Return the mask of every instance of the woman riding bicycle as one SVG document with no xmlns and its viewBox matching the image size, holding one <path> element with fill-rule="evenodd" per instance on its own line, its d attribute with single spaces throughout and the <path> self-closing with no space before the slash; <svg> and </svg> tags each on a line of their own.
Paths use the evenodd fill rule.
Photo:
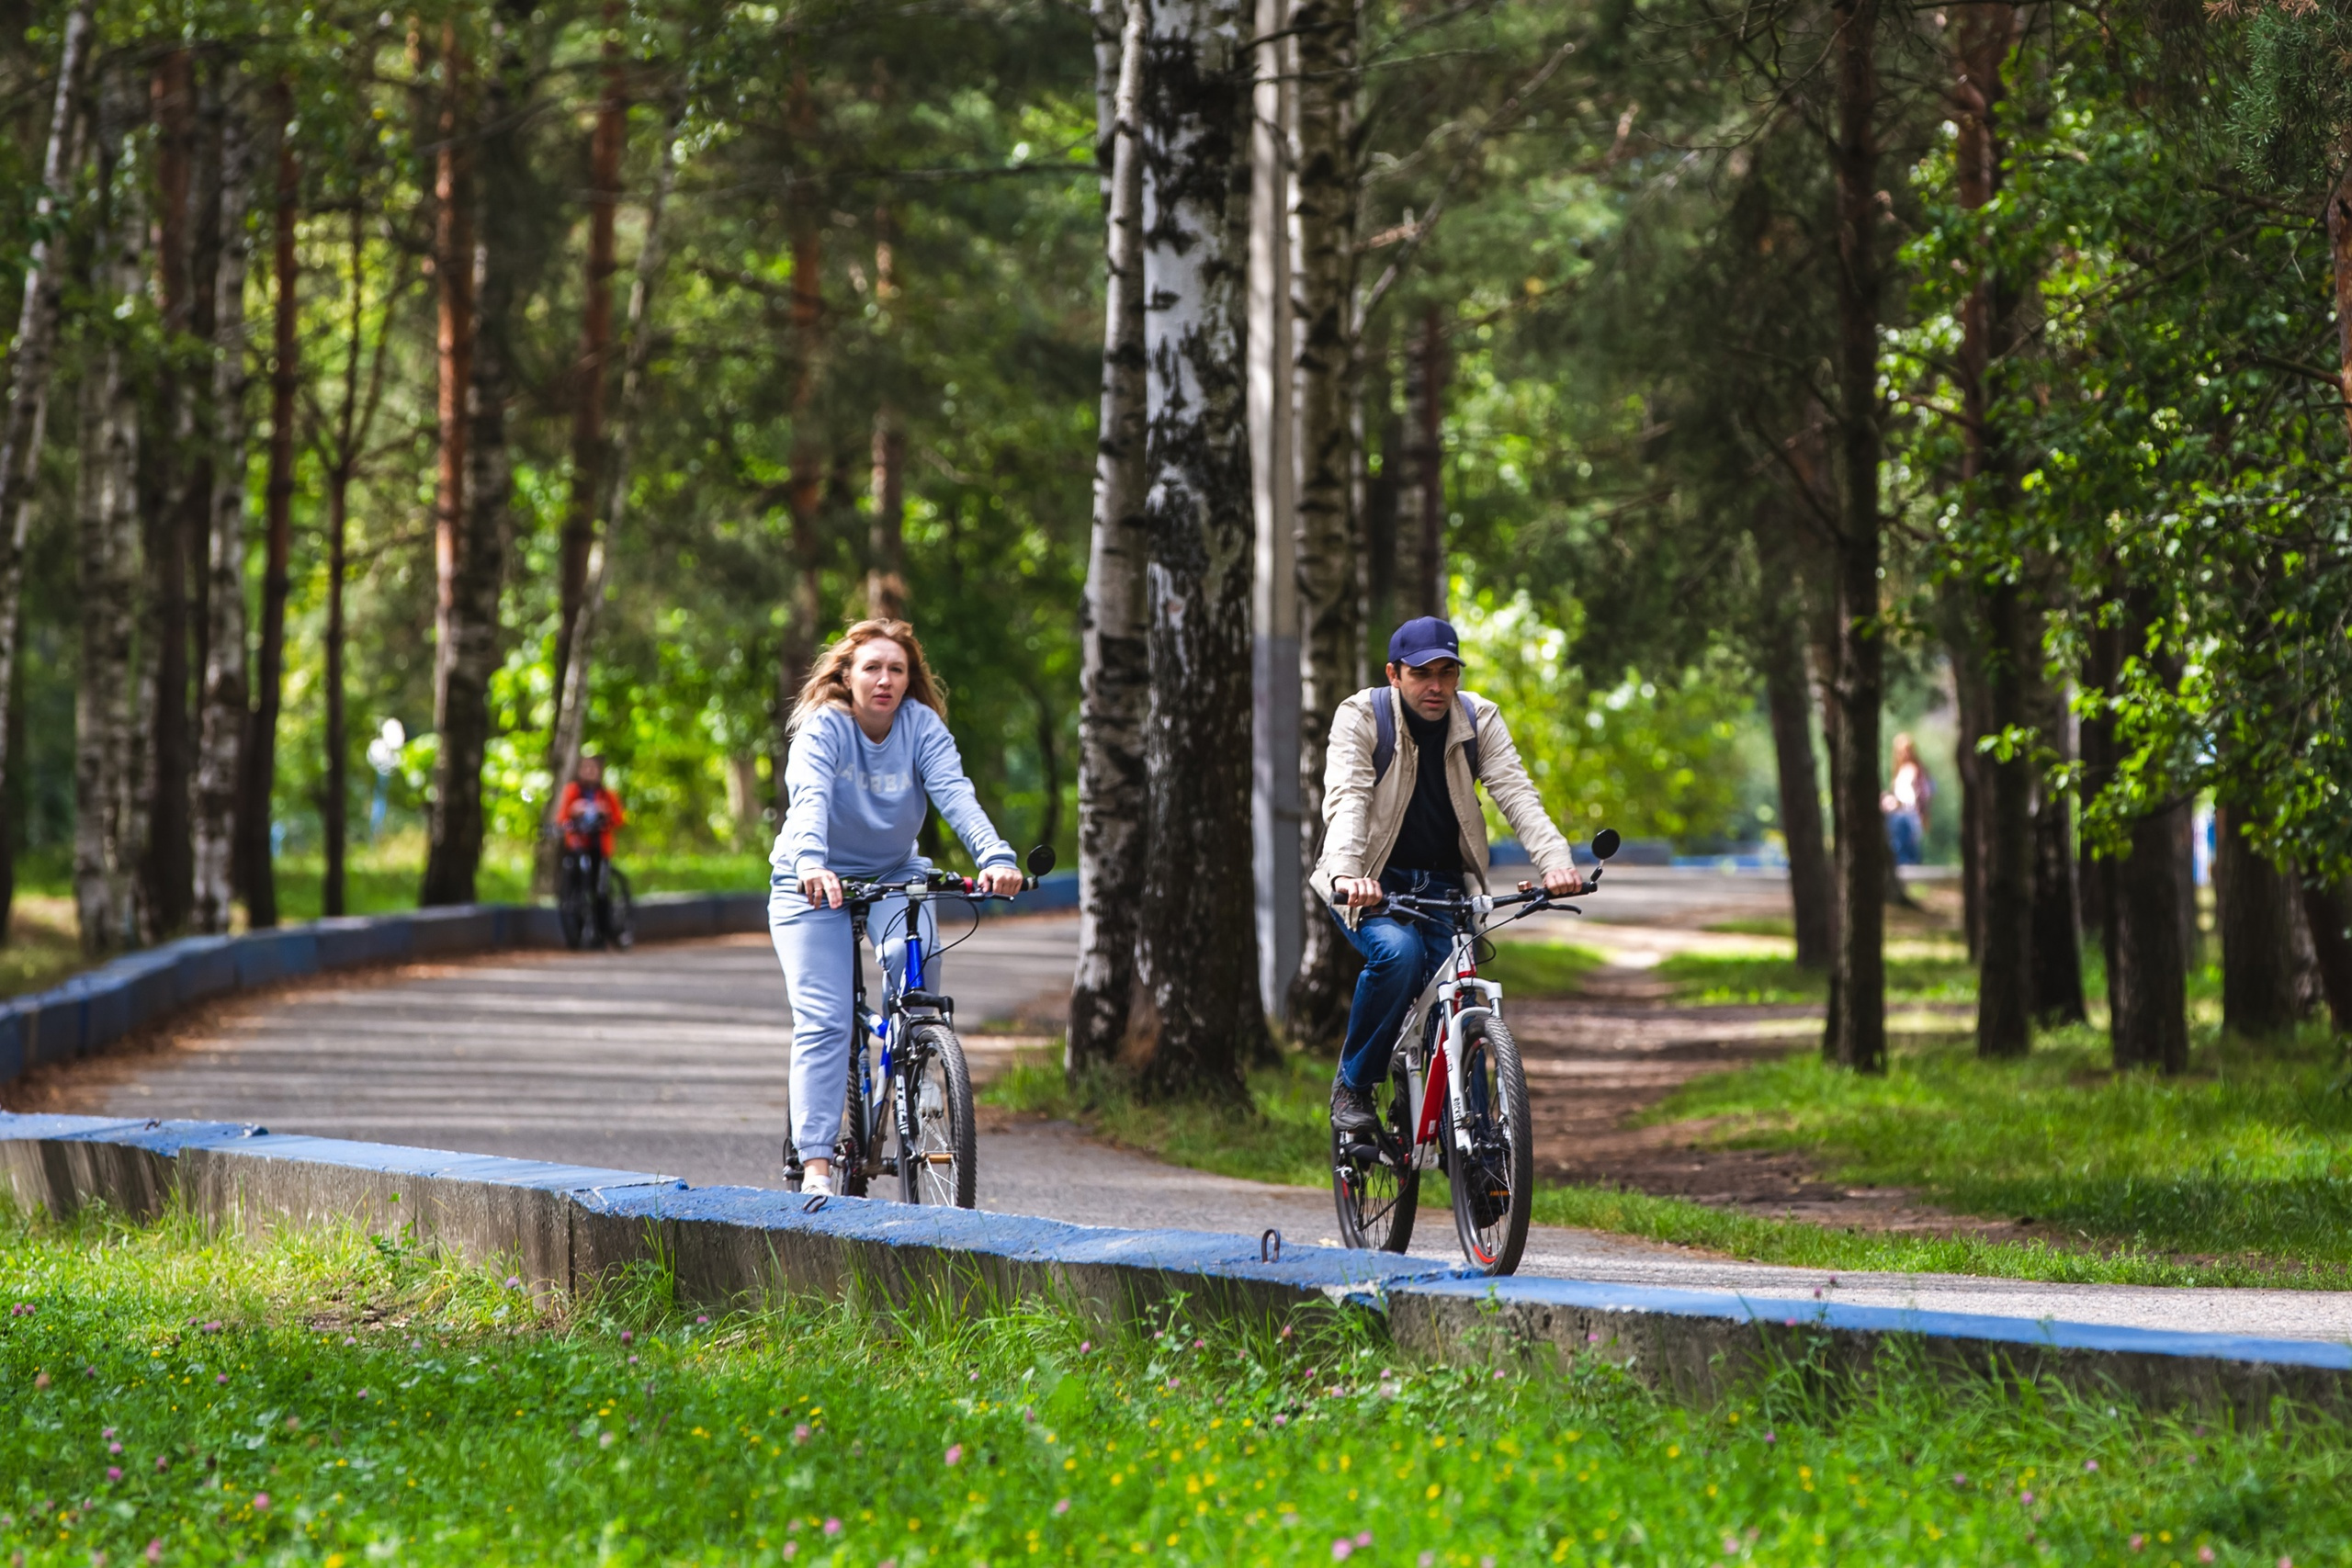
<svg viewBox="0 0 2352 1568">
<path fill-rule="evenodd" d="M 833 1191 L 833 1158 L 845 1100 L 853 1021 L 851 919 L 843 905 L 842 877 L 905 883 L 931 870 L 915 845 L 930 806 L 935 805 L 974 857 L 982 891 L 1012 895 L 1023 886 L 1013 852 L 991 825 L 978 801 L 944 718 L 944 703 L 912 627 L 902 620 L 871 619 L 856 623 L 817 660 L 790 716 L 786 817 L 772 854 L 771 933 L 790 992 L 794 1028 L 790 1084 L 793 1146 L 804 1159 L 803 1191 Z M 892 995 L 900 987 L 906 900 L 891 897 L 876 903 L 869 926 Z M 936 952 L 927 906 L 921 929 L 926 953 Z M 935 957 L 925 980 L 938 984 Z"/>
</svg>

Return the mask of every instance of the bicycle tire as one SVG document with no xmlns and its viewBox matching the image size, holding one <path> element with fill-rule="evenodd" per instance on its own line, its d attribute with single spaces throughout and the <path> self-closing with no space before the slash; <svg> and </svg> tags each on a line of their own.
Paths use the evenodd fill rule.
<svg viewBox="0 0 2352 1568">
<path fill-rule="evenodd" d="M 581 951 L 594 913 L 581 886 L 582 879 L 574 862 L 567 855 L 562 863 L 560 874 L 558 910 L 560 929 L 567 950 Z"/>
<path fill-rule="evenodd" d="M 1387 1083 L 1374 1090 L 1375 1103 L 1396 1147 L 1406 1151 L 1406 1164 L 1401 1173 L 1376 1157 L 1369 1159 L 1348 1154 L 1336 1127 L 1331 1134 L 1333 1188 L 1341 1242 L 1349 1247 L 1403 1254 L 1409 1247 L 1417 1216 L 1420 1173 L 1411 1156 L 1413 1132 L 1408 1074 L 1401 1052 L 1394 1057 Z"/>
<path fill-rule="evenodd" d="M 609 944 L 616 950 L 627 951 L 634 946 L 633 895 L 626 874 L 616 864 L 609 867 L 610 886 L 606 902 L 610 919 L 606 934 Z"/>
<path fill-rule="evenodd" d="M 1441 1129 L 1458 1236 L 1469 1264 L 1492 1277 L 1514 1273 L 1524 1250 L 1533 1189 L 1531 1114 L 1522 1062 L 1513 1035 L 1499 1016 L 1488 1013 L 1466 1021 L 1458 1067 L 1471 1146 L 1467 1152 L 1457 1147 L 1451 1112 L 1442 1118 Z"/>
<path fill-rule="evenodd" d="M 977 1205 L 977 1137 L 967 1063 L 955 1031 L 944 1023 L 924 1022 L 910 1030 L 907 1060 L 916 1070 L 894 1074 L 906 1126 L 915 1129 L 915 1145 L 899 1149 L 898 1166 L 903 1201 L 949 1205 L 968 1210 Z"/>
</svg>

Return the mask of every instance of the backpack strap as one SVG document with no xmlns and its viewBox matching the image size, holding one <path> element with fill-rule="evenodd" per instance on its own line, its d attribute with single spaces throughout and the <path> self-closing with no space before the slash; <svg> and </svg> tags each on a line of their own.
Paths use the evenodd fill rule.
<svg viewBox="0 0 2352 1568">
<path fill-rule="evenodd" d="M 1470 733 L 1466 744 L 1466 758 L 1474 783 L 1480 777 L 1480 755 L 1476 710 L 1467 694 L 1458 694 L 1458 700 L 1469 727 Z"/>
<path fill-rule="evenodd" d="M 1374 761 L 1376 786 L 1385 777 L 1393 763 L 1396 749 L 1396 720 L 1392 689 L 1385 687 L 1369 688 L 1375 726 Z"/>
</svg>

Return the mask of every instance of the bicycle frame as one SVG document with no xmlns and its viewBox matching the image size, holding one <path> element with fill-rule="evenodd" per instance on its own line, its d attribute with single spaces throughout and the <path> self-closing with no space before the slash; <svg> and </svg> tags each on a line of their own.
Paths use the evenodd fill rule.
<svg viewBox="0 0 2352 1568">
<path fill-rule="evenodd" d="M 863 1090 L 866 1125 L 856 1129 L 861 1159 L 870 1163 L 882 1129 L 885 1100 L 894 1105 L 901 1151 L 912 1145 L 915 1130 L 908 1120 L 907 1107 L 888 1091 L 907 1043 L 910 1023 L 941 1018 L 953 1024 L 953 1004 L 945 998 L 930 998 L 927 986 L 927 960 L 922 935 L 922 908 L 942 897 L 991 897 L 957 890 L 932 888 L 911 882 L 904 886 L 867 885 L 845 901 L 851 909 L 853 972 L 851 1077 Z M 906 900 L 903 968 L 896 999 L 882 1012 L 869 1008 L 863 956 L 872 906 L 888 897 L 901 897 Z M 869 1077 L 867 1050 L 869 1039 L 879 1042 L 880 1056 Z M 910 996 L 922 996 L 920 1018 L 910 1011 Z"/>
</svg>

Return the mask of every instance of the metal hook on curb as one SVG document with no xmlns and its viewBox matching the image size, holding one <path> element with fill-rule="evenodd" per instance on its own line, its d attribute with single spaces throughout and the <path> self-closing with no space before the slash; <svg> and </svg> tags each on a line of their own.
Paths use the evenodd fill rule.
<svg viewBox="0 0 2352 1568">
<path fill-rule="evenodd" d="M 1283 1246 L 1282 1233 L 1277 1229 L 1269 1227 L 1261 1235 L 1261 1259 L 1262 1263 L 1279 1263 Z"/>
<path fill-rule="evenodd" d="M 822 1209 L 828 1201 L 829 1194 L 818 1193 L 807 1198 L 803 1205 L 803 1213 L 812 1214 Z"/>
</svg>

